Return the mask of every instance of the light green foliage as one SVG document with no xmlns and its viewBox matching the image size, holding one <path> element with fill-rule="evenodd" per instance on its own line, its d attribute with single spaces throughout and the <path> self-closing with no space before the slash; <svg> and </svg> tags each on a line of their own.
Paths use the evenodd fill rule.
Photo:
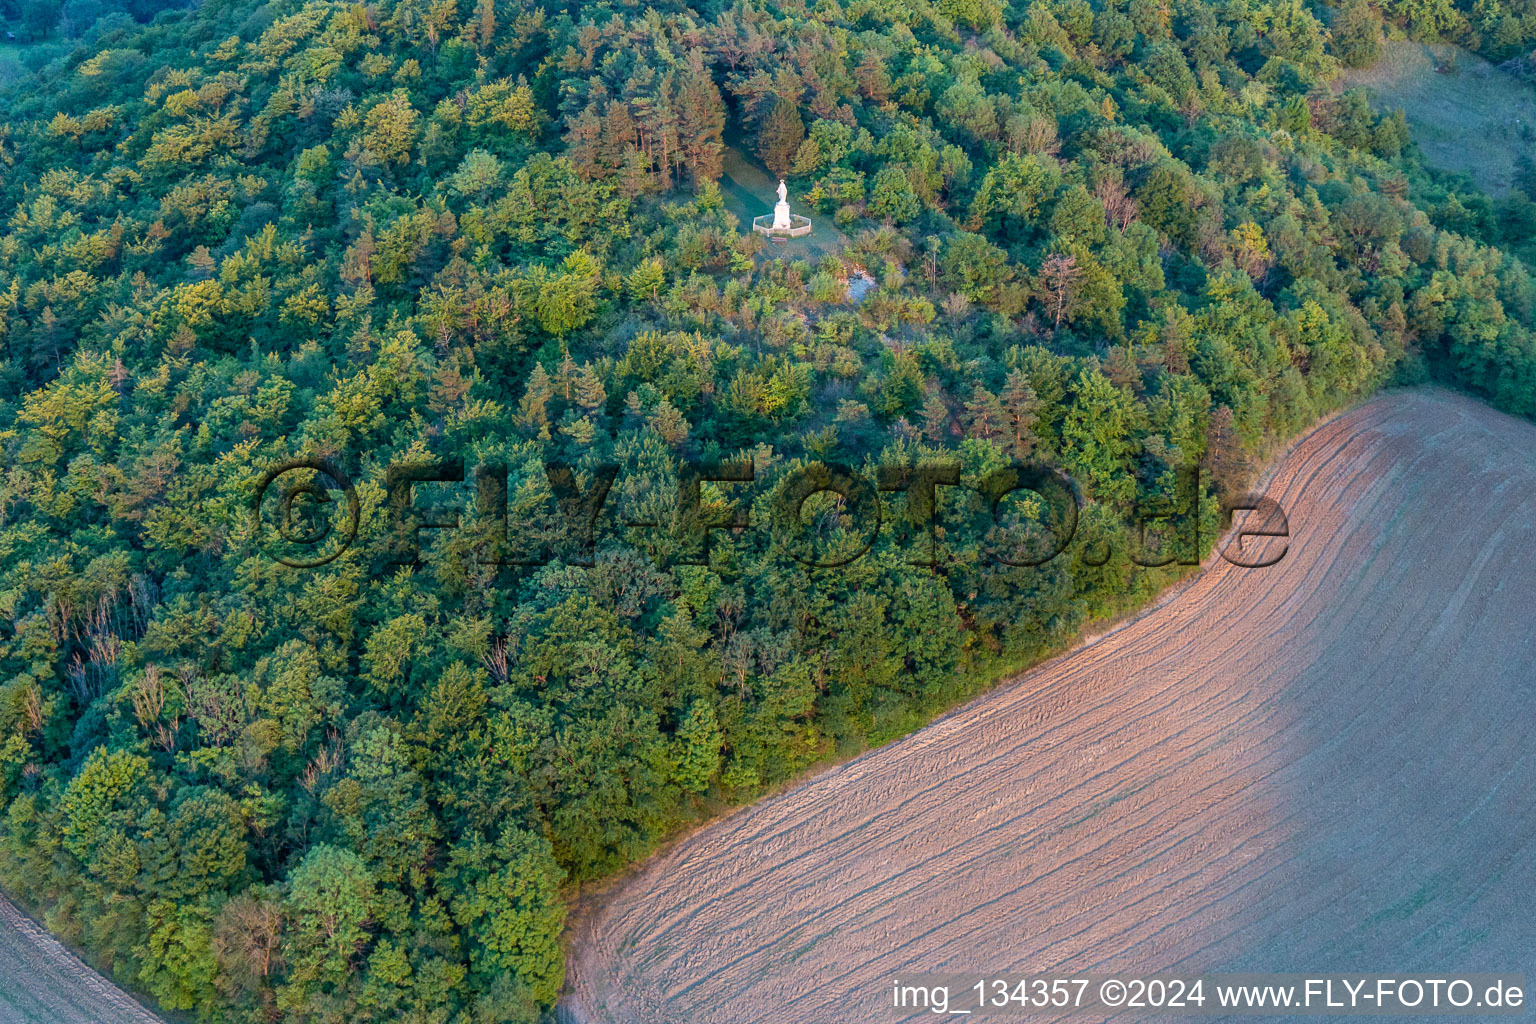
<svg viewBox="0 0 1536 1024">
<path fill-rule="evenodd" d="M 89 864 L 100 849 L 134 823 L 138 811 L 147 801 L 149 762 L 144 758 L 127 752 L 98 749 L 86 761 L 64 792 L 61 802 L 62 830 L 61 839 L 65 849 Z"/>
<path fill-rule="evenodd" d="M 922 208 L 906 174 L 900 168 L 888 167 L 882 169 L 875 174 L 869 193 L 869 208 L 873 215 L 899 223 L 904 223 L 913 219 Z"/>
<path fill-rule="evenodd" d="M 1068 466 L 1076 475 L 1106 497 L 1124 499 L 1130 496 L 1128 489 L 1132 479 L 1126 470 L 1126 460 L 1131 453 L 1130 437 L 1134 424 L 1132 403 L 1101 373 L 1083 370 L 1075 383 L 1072 406 L 1062 425 L 1063 455 Z"/>
<path fill-rule="evenodd" d="M 489 978 L 509 971 L 539 1004 L 552 1004 L 564 981 L 564 962 L 559 938 L 566 912 L 557 887 L 563 875 L 555 862 L 549 842 L 533 833 L 508 825 L 493 845 L 474 833 L 451 851 L 450 885 L 454 891 L 450 906 L 455 920 L 467 929 L 474 944 L 471 967 Z"/>
<path fill-rule="evenodd" d="M 145 947 L 140 951 L 141 965 L 138 982 L 167 1009 L 191 1011 L 214 1003 L 219 996 L 213 982 L 217 975 L 212 943 L 211 921 L 206 904 L 181 905 L 162 900 L 151 903 L 144 914 L 148 931 Z"/>
<path fill-rule="evenodd" d="M 458 195 L 477 199 L 483 202 L 492 196 L 502 184 L 504 169 L 502 161 L 484 150 L 476 149 L 467 154 L 450 180 L 450 188 Z"/>
<path fill-rule="evenodd" d="M 720 771 L 723 736 L 719 728 L 716 712 L 712 703 L 699 701 L 692 706 L 677 731 L 676 741 L 678 749 L 675 777 L 679 785 L 690 792 L 703 793 Z"/>
<path fill-rule="evenodd" d="M 377 157 L 387 163 L 400 164 L 409 162 L 416 139 L 418 114 L 411 105 L 409 96 L 404 90 L 398 90 L 369 109 L 365 119 L 366 131 L 362 138 L 363 145 Z"/>
<path fill-rule="evenodd" d="M 316 846 L 295 866 L 288 879 L 283 909 L 285 920 L 284 952 L 293 969 L 288 995 L 298 996 L 306 986 L 317 984 L 337 985 L 345 980 L 368 937 L 368 929 L 379 909 L 374 881 L 362 859 L 353 852 L 327 845 Z"/>
</svg>

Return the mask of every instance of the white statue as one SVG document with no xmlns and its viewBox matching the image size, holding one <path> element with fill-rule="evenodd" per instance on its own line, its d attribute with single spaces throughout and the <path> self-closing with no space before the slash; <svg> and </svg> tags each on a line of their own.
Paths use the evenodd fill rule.
<svg viewBox="0 0 1536 1024">
<path fill-rule="evenodd" d="M 753 218 L 752 225 L 753 231 L 777 241 L 782 241 L 788 238 L 799 238 L 811 233 L 812 228 L 810 219 L 804 215 L 791 215 L 788 199 L 788 187 L 786 181 L 781 179 L 776 190 L 778 199 L 771 215 L 765 214 Z"/>
<path fill-rule="evenodd" d="M 789 230 L 791 226 L 790 210 L 787 200 L 787 186 L 782 178 L 778 187 L 779 200 L 774 209 L 773 230 Z"/>
</svg>

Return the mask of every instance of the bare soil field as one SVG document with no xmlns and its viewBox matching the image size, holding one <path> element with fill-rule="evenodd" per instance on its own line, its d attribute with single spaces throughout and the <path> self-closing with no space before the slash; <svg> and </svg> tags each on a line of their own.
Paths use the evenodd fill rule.
<svg viewBox="0 0 1536 1024">
<path fill-rule="evenodd" d="M 160 1020 L 96 972 L 5 899 L 0 896 L 0 1024 L 161 1024 Z"/>
<path fill-rule="evenodd" d="M 700 830 L 597 899 L 574 922 L 569 990 L 560 1012 L 575 1024 L 848 1024 L 932 1018 L 886 1007 L 893 975 L 931 972 L 1276 971 L 1536 971 L 1536 568 L 1536 426 L 1439 390 L 1386 395 L 1320 428 L 1281 463 L 1266 490 L 1290 516 L 1289 554 L 1273 568 L 1240 569 L 1218 560 L 1166 605 L 913 734 Z"/>
</svg>

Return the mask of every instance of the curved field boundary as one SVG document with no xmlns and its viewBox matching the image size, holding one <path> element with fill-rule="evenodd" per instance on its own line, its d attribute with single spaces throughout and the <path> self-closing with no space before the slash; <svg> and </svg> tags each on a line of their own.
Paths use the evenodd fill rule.
<svg viewBox="0 0 1536 1024">
<path fill-rule="evenodd" d="M 163 1024 L 159 1019 L 77 957 L 6 899 L 0 896 L 0 1024 Z"/>
<path fill-rule="evenodd" d="M 902 1020 L 885 1004 L 892 975 L 934 972 L 1271 971 L 1536 971 L 1536 567 L 1536 427 L 1441 391 L 1384 396 L 1320 428 L 1281 462 L 1266 490 L 1286 508 L 1292 532 L 1287 557 L 1273 568 L 1245 570 L 1217 561 L 1162 607 L 912 735 L 698 831 L 614 888 L 574 923 L 569 990 L 560 1013 L 573 1024 L 822 1024 Z"/>
</svg>

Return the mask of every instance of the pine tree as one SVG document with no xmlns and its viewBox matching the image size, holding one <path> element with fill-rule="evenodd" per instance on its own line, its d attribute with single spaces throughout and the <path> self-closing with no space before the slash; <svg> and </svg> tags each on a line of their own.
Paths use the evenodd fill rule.
<svg viewBox="0 0 1536 1024">
<path fill-rule="evenodd" d="M 792 102 L 781 96 L 776 98 L 759 132 L 757 143 L 758 156 L 773 174 L 783 177 L 789 174 L 795 154 L 805 137 L 804 127 L 798 107 Z"/>
<path fill-rule="evenodd" d="M 605 405 L 607 398 L 607 392 L 601 379 L 589 362 L 582 367 L 575 384 L 575 395 L 577 403 L 589 411 L 594 411 Z"/>
<path fill-rule="evenodd" d="M 632 427 L 644 419 L 644 409 L 642 401 L 637 391 L 632 390 L 627 393 L 625 403 L 625 413 L 629 421 L 626 425 Z"/>
<path fill-rule="evenodd" d="M 206 280 L 212 277 L 216 271 L 216 265 L 207 246 L 199 244 L 187 258 L 190 269 L 190 276 L 195 280 Z"/>
<path fill-rule="evenodd" d="M 632 299 L 638 302 L 658 298 L 660 290 L 665 283 L 664 267 L 661 260 L 653 256 L 641 261 L 630 275 L 627 281 L 628 290 Z"/>
<path fill-rule="evenodd" d="M 1135 392 L 1142 386 L 1141 373 L 1135 359 L 1133 350 L 1128 346 L 1117 345 L 1110 353 L 1104 364 L 1106 374 L 1115 386 L 1128 392 Z"/>
<path fill-rule="evenodd" d="M 890 79 L 882 56 L 874 49 L 865 50 L 855 71 L 855 77 L 864 96 L 876 104 L 883 104 L 889 99 L 890 87 Z"/>
<path fill-rule="evenodd" d="M 478 41 L 480 46 L 485 49 L 489 49 L 493 47 L 495 39 L 496 27 L 495 5 L 494 0 L 478 0 L 477 6 L 478 24 Z"/>
<path fill-rule="evenodd" d="M 689 426 L 685 417 L 668 399 L 663 398 L 649 419 L 649 425 L 666 443 L 676 446 L 686 439 L 689 433 Z"/>
<path fill-rule="evenodd" d="M 603 120 L 599 118 L 592 103 L 570 120 L 565 135 L 566 153 L 572 167 L 579 176 L 589 181 L 610 170 L 612 166 L 605 158 L 605 149 L 607 141 Z"/>
<path fill-rule="evenodd" d="M 1233 411 L 1229 406 L 1221 405 L 1212 413 L 1207 431 L 1205 467 L 1210 474 L 1217 491 L 1224 499 L 1234 496 L 1243 486 L 1250 468 L 1246 454 L 1243 450 L 1235 428 L 1235 419 Z"/>
<path fill-rule="evenodd" d="M 996 397 L 984 387 L 977 386 L 965 407 L 968 431 L 970 435 L 986 440 L 998 436 L 1003 420 L 1003 414 Z"/>
<path fill-rule="evenodd" d="M 542 364 L 535 363 L 526 388 L 520 401 L 516 418 L 517 424 L 525 430 L 543 432 L 547 432 L 547 403 L 554 393 L 553 385 Z"/>
<path fill-rule="evenodd" d="M 621 192 L 630 200 L 657 190 L 659 186 L 658 179 L 652 168 L 652 160 L 639 146 L 629 146 L 621 159 L 622 169 L 618 178 Z"/>
<path fill-rule="evenodd" d="M 577 365 L 570 355 L 569 348 L 563 351 L 562 361 L 557 368 L 554 380 L 555 388 L 565 401 L 570 401 L 579 371 Z"/>
<path fill-rule="evenodd" d="M 1163 362 L 1168 371 L 1175 374 L 1184 374 L 1190 371 L 1186 330 L 1189 314 L 1177 305 L 1164 309 L 1164 322 L 1158 331 L 1158 337 L 1163 349 Z"/>
<path fill-rule="evenodd" d="M 925 438 L 936 443 L 941 442 L 949 433 L 950 411 L 937 390 L 930 392 L 921 410 L 921 414 L 923 422 L 922 433 Z"/>
<path fill-rule="evenodd" d="M 559 432 L 571 438 L 578 446 L 587 447 L 592 444 L 596 436 L 596 428 L 588 416 L 583 416 L 560 427 Z"/>
<path fill-rule="evenodd" d="M 1055 327 L 1060 328 L 1081 273 L 1074 256 L 1054 253 L 1046 259 L 1040 270 L 1040 283 L 1050 300 Z"/>
<path fill-rule="evenodd" d="M 1023 373 L 1016 369 L 1009 373 L 1003 390 L 999 396 L 1004 415 L 1005 428 L 1009 436 L 1013 456 L 1021 461 L 1029 458 L 1034 448 L 1033 428 L 1039 404 L 1037 396 Z"/>
<path fill-rule="evenodd" d="M 719 91 L 698 50 L 690 54 L 688 69 L 682 77 L 675 107 L 678 111 L 678 133 L 684 161 L 696 186 L 719 178 L 722 170 L 723 132 L 726 121 L 726 110 Z"/>
<path fill-rule="evenodd" d="M 602 128 L 598 151 L 600 161 L 605 167 L 616 168 L 623 164 L 627 152 L 638 145 L 639 135 L 627 104 L 619 101 L 609 101 L 604 108 L 601 121 Z"/>
</svg>

